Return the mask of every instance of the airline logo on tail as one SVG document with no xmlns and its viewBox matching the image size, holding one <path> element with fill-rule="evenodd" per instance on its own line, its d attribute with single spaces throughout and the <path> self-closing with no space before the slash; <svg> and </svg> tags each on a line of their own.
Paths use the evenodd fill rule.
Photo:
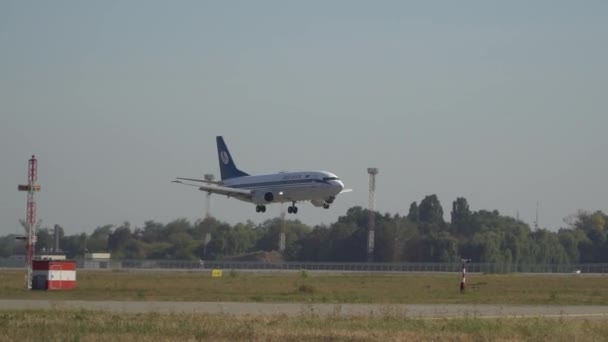
<svg viewBox="0 0 608 342">
<path fill-rule="evenodd" d="M 220 154 L 220 158 L 224 165 L 227 165 L 229 163 L 230 159 L 226 151 L 221 151 Z"/>
</svg>

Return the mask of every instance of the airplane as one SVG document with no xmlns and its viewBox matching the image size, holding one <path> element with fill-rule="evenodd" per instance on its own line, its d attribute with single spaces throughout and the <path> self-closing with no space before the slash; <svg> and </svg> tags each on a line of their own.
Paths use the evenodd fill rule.
<svg viewBox="0 0 608 342">
<path fill-rule="evenodd" d="M 262 175 L 250 175 L 238 169 L 232 157 L 222 136 L 217 136 L 216 139 L 221 177 L 221 181 L 216 181 L 201 179 L 177 177 L 173 182 L 185 185 L 194 186 L 210 194 L 218 194 L 255 204 L 257 213 L 266 212 L 266 205 L 273 203 L 292 203 L 287 210 L 289 214 L 298 212 L 297 202 L 310 201 L 314 206 L 329 209 L 338 194 L 352 191 L 352 189 L 344 189 L 344 184 L 335 174 L 323 171 L 282 172 Z M 199 184 L 186 183 L 195 182 Z"/>
</svg>

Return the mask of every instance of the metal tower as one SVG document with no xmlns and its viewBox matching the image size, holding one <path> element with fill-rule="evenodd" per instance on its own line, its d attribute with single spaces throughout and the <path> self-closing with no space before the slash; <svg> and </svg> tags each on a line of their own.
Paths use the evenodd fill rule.
<svg viewBox="0 0 608 342">
<path fill-rule="evenodd" d="M 206 196 L 205 209 L 205 214 L 204 218 L 207 219 L 211 217 L 210 207 L 211 205 L 211 193 L 207 192 Z M 208 244 L 211 240 L 211 234 L 210 232 L 206 232 L 203 239 L 203 255 L 206 256 L 206 249 Z M 215 178 L 213 174 L 204 174 L 204 179 L 208 181 L 214 181 Z"/>
<path fill-rule="evenodd" d="M 25 226 L 26 235 L 18 238 L 25 240 L 26 246 L 26 271 L 25 286 L 29 291 L 32 287 L 32 281 L 33 263 L 35 250 L 36 236 L 36 204 L 34 194 L 42 189 L 40 185 L 36 184 L 37 178 L 37 160 L 33 154 L 28 164 L 28 185 L 18 185 L 18 190 L 21 191 L 27 192 L 27 206 Z"/>
<path fill-rule="evenodd" d="M 206 199 L 206 203 L 205 218 L 210 218 L 211 216 L 210 210 L 211 200 L 211 193 L 209 192 L 207 192 Z M 213 174 L 205 174 L 204 177 L 205 180 L 209 181 L 213 181 L 215 177 L 214 176 Z"/>
<path fill-rule="evenodd" d="M 373 261 L 374 245 L 375 223 L 375 178 L 379 171 L 378 168 L 368 168 L 367 171 L 369 175 L 369 213 L 368 232 L 367 249 L 368 261 Z"/>
</svg>

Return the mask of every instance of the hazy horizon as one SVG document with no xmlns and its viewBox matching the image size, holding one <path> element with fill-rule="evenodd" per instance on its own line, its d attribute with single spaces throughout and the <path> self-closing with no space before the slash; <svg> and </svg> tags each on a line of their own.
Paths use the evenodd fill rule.
<svg viewBox="0 0 608 342">
<path fill-rule="evenodd" d="M 376 207 L 379 212 L 406 215 L 410 204 L 437 193 L 448 221 L 453 200 L 465 196 L 472 210 L 495 210 L 533 225 L 537 200 L 540 204 L 540 226 L 553 230 L 564 226 L 563 218 L 580 210 L 608 210 L 606 184 L 608 135 L 608 98 L 604 95 L 608 78 L 608 3 L 602 1 L 572 2 L 565 1 L 457 2 L 355 1 L 259 2 L 152 1 L 0 1 L 0 155 L 2 162 L 0 185 L 0 235 L 22 232 L 18 220 L 25 217 L 26 195 L 17 191 L 17 185 L 26 182 L 27 161 L 33 153 L 39 158 L 38 216 L 46 227 L 59 223 L 67 233 L 90 232 L 99 225 L 129 223 L 140 227 L 146 219 L 166 223 L 180 217 L 194 221 L 204 214 L 205 193 L 169 182 L 177 176 L 192 177 L 219 173 L 214 136 L 223 135 L 239 168 L 251 174 L 319 169 L 336 173 L 353 192 L 339 196 L 329 211 L 302 203 L 298 214 L 286 216 L 310 224 L 331 223 L 353 206 L 367 207 L 368 167 L 378 167 Z M 254 205 L 213 195 L 213 216 L 226 222 L 262 221 L 279 215 L 281 205 L 272 205 L 265 214 L 255 214 Z"/>
</svg>

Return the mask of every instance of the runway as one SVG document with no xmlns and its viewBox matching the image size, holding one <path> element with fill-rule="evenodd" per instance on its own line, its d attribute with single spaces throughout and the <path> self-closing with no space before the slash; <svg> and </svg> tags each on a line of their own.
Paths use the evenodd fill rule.
<svg viewBox="0 0 608 342">
<path fill-rule="evenodd" d="M 235 315 L 278 314 L 284 314 L 289 316 L 308 315 L 372 316 L 382 316 L 389 315 L 407 318 L 438 319 L 471 317 L 482 318 L 536 317 L 608 319 L 608 306 L 546 305 L 506 305 L 484 304 L 479 305 L 455 304 L 321 304 L 283 303 L 199 302 L 154 302 L 132 301 L 64 301 L 42 300 L 24 300 L 6 299 L 0 301 L 0 311 L 5 310 L 81 310 L 104 311 L 118 313 L 222 313 Z"/>
</svg>

